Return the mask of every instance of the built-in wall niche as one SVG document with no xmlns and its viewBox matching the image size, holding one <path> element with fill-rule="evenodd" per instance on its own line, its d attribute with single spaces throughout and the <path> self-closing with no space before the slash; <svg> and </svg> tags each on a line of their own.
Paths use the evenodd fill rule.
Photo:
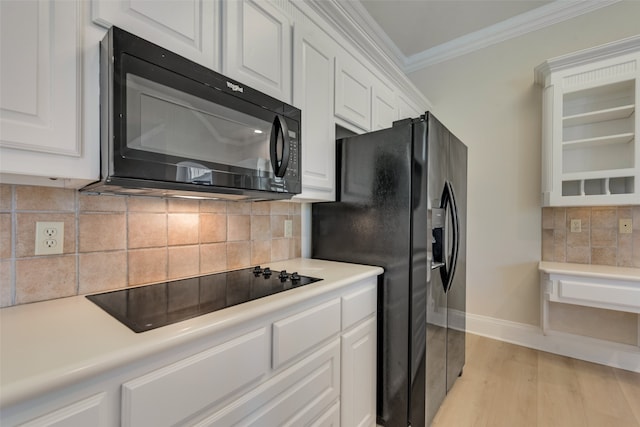
<svg viewBox="0 0 640 427">
<path fill-rule="evenodd" d="M 632 175 L 626 177 L 602 178 L 598 178 L 579 180 L 563 181 L 562 186 L 562 196 L 577 196 L 600 195 L 627 194 L 633 194 L 635 190 L 635 179 Z"/>
</svg>

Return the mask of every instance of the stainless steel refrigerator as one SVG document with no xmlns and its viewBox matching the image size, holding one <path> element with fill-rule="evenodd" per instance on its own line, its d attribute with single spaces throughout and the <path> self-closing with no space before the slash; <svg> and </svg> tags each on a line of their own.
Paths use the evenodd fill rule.
<svg viewBox="0 0 640 427">
<path fill-rule="evenodd" d="M 467 148 L 429 112 L 419 118 L 398 121 L 390 128 L 338 140 L 336 144 L 337 174 L 337 202 L 315 203 L 312 208 L 312 257 L 316 258 L 382 266 L 385 270 L 378 283 L 377 424 L 390 427 L 422 427 L 430 424 L 447 391 L 462 372 L 465 358 L 465 333 Z"/>
</svg>

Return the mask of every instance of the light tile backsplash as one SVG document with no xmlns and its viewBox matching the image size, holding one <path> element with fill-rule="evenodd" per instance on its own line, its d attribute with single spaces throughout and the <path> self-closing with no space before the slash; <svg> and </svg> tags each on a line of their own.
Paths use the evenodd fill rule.
<svg viewBox="0 0 640 427">
<path fill-rule="evenodd" d="M 603 265 L 640 268 L 640 206 L 610 206 L 608 207 L 565 207 L 543 208 L 542 213 L 542 260 L 547 261 Z M 620 219 L 630 219 L 632 223 L 632 233 L 619 233 L 619 223 Z M 571 222 L 575 219 L 579 219 L 581 223 L 581 232 L 571 232 Z"/>
<path fill-rule="evenodd" d="M 299 257 L 301 252 L 300 204 L 285 202 L 236 202 L 150 198 L 130 196 L 94 196 L 67 189 L 0 184 L 0 307 L 122 288 L 129 286 L 247 267 L 263 263 Z M 35 225 L 37 221 L 64 221 L 64 246 L 62 255 L 35 256 Z M 293 221 L 293 237 L 284 238 L 284 220 Z"/>
</svg>

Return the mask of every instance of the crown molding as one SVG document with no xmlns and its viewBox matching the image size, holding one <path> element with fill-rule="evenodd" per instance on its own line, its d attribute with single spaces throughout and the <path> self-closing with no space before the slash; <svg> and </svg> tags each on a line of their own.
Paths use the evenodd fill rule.
<svg viewBox="0 0 640 427">
<path fill-rule="evenodd" d="M 348 33 L 348 37 L 358 42 L 366 38 L 367 44 L 358 44 L 365 49 L 373 43 L 378 55 L 381 53 L 405 73 L 410 73 L 487 47 L 593 11 L 616 3 L 622 0 L 600 0 L 556 1 L 488 27 L 407 57 L 401 51 L 369 14 L 359 0 L 319 0 L 313 1 L 307 0 L 335 22 Z"/>
<path fill-rule="evenodd" d="M 623 55 L 640 51 L 640 35 L 636 35 L 631 37 L 575 52 L 550 59 L 537 66 L 534 70 L 535 82 L 540 85 L 545 86 L 546 82 L 546 78 L 550 73 L 568 68 L 583 65 L 595 61 L 604 60 L 613 57 Z"/>
<path fill-rule="evenodd" d="M 388 42 L 384 42 L 376 36 L 372 36 L 373 32 L 364 30 L 363 23 L 365 19 L 374 21 L 358 1 L 330 0 L 301 0 L 304 5 L 320 16 L 323 20 L 331 25 L 333 31 L 356 47 L 359 53 L 375 64 L 415 102 L 422 107 L 431 106 L 431 102 L 423 95 L 409 79 L 404 70 L 404 63 L 396 62 L 398 55 L 389 49 L 389 45 L 394 45 L 382 30 L 379 31 L 386 37 Z M 357 10 L 358 5 L 361 11 Z M 340 42 L 335 36 L 336 41 Z"/>
</svg>

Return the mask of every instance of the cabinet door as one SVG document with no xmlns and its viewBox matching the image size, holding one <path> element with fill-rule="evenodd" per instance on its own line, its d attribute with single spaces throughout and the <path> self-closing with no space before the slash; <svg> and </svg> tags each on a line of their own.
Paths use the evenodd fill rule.
<svg viewBox="0 0 640 427">
<path fill-rule="evenodd" d="M 303 192 L 295 198 L 307 200 L 320 200 L 331 201 L 335 200 L 335 127 L 333 115 L 334 85 L 334 60 L 337 47 L 333 42 L 322 30 L 310 23 L 303 25 L 295 25 L 294 33 L 294 105 L 302 110 L 302 180 Z"/>
<path fill-rule="evenodd" d="M 370 426 L 375 427 L 376 423 L 376 317 L 372 316 L 342 336 L 341 403 L 341 426 Z"/>
<path fill-rule="evenodd" d="M 406 96 L 400 94 L 397 96 L 398 116 L 398 120 L 409 118 L 416 118 L 425 113 L 425 111 L 421 111 L 421 109 L 409 100 Z"/>
<path fill-rule="evenodd" d="M 264 1 L 246 0 L 224 2 L 225 46 L 223 50 L 223 65 L 225 74 L 287 103 L 291 103 L 291 79 L 292 67 L 291 38 L 292 26 L 286 15 L 277 9 L 270 3 Z"/>
<path fill-rule="evenodd" d="M 50 178 L 98 179 L 97 149 L 92 160 L 83 149 L 79 135 L 81 114 L 80 83 L 79 15 L 82 7 L 82 2 L 61 1 L 0 1 L 0 167 L 4 181 L 8 183 L 7 174 L 18 176 L 37 176 L 46 181 Z"/>
<path fill-rule="evenodd" d="M 219 22 L 219 2 L 215 0 L 167 0 L 159 1 L 137 0 L 93 0 L 91 4 L 91 14 L 93 22 L 108 28 L 115 25 L 168 49 L 204 66 L 217 70 L 218 66 Z"/>
<path fill-rule="evenodd" d="M 106 409 L 105 404 L 105 392 L 80 401 L 79 401 L 21 425 L 25 427 L 83 427 L 90 426 L 101 427 L 106 425 L 106 420 L 105 413 Z"/>
<path fill-rule="evenodd" d="M 391 89 L 387 87 L 384 83 L 377 81 L 373 88 L 372 119 L 372 130 L 377 130 L 391 127 L 393 122 L 398 119 L 398 113 L 395 101 L 395 95 Z"/>
<path fill-rule="evenodd" d="M 372 79 L 371 74 L 363 65 L 358 62 L 346 52 L 342 52 L 336 59 L 335 84 L 336 84 L 335 107 L 335 115 L 340 118 L 366 131 L 371 130 L 371 107 Z"/>
<path fill-rule="evenodd" d="M 178 362 L 172 364 L 124 384 L 122 388 L 122 426 L 172 426 L 183 422 L 202 410 L 244 391 L 248 391 L 250 386 L 258 383 L 261 378 L 269 372 L 268 334 L 265 329 L 261 328 Z"/>
</svg>

